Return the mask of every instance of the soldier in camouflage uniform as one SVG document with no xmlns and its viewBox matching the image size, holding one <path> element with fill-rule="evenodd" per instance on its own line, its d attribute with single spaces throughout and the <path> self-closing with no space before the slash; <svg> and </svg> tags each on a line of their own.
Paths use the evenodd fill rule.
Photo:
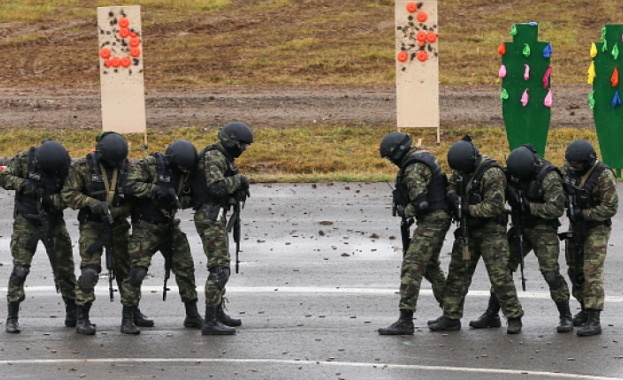
<svg viewBox="0 0 623 380">
<path fill-rule="evenodd" d="M 63 217 L 64 204 L 61 199 L 60 192 L 70 165 L 70 158 L 65 148 L 57 141 L 47 140 L 38 147 L 33 147 L 15 156 L 5 170 L 0 173 L 0 181 L 6 190 L 16 190 L 13 229 L 10 248 L 13 259 L 13 269 L 9 280 L 7 296 L 8 308 L 8 316 L 5 328 L 8 333 L 17 333 L 21 332 L 18 320 L 19 305 L 25 298 L 24 286 L 39 239 L 41 240 L 48 254 L 52 268 L 56 289 L 61 293 L 66 308 L 65 326 L 76 327 L 76 311 L 75 294 L 76 278 L 71 241 Z"/>
<path fill-rule="evenodd" d="M 568 266 L 568 273 L 572 283 L 572 294 L 580 303 L 581 311 L 573 317 L 573 325 L 582 327 L 577 331 L 577 336 L 589 336 L 601 334 L 600 314 L 604 307 L 605 292 L 604 287 L 604 266 L 611 229 L 611 218 L 616 214 L 618 207 L 618 196 L 616 190 L 616 177 L 611 169 L 603 163 L 598 161 L 595 150 L 587 140 L 575 140 L 567 146 L 565 157 L 566 163 L 563 168 L 564 178 L 564 186 L 567 197 L 567 214 L 570 221 L 571 233 L 567 235 L 566 248 L 566 258 Z"/>
<path fill-rule="evenodd" d="M 160 153 L 155 153 L 138 162 L 129 172 L 124 194 L 128 197 L 133 197 L 132 222 L 132 232 L 129 242 L 129 251 L 131 259 L 131 268 L 130 275 L 123 283 L 122 302 L 123 306 L 121 332 L 128 334 L 139 334 L 140 331 L 133 322 L 134 309 L 138 307 L 141 296 L 141 286 L 151 263 L 152 256 L 159 250 L 165 257 L 165 269 L 173 272 L 179 288 L 179 293 L 186 310 L 185 327 L 202 329 L 203 321 L 197 310 L 197 295 L 193 259 L 186 234 L 179 228 L 180 220 L 174 217 L 179 207 L 189 207 L 191 203 L 190 184 L 190 176 L 197 162 L 197 152 L 193 144 L 185 140 L 177 140 L 170 144 L 164 155 Z"/>
<path fill-rule="evenodd" d="M 516 271 L 520 264 L 519 236 L 516 231 L 520 227 L 523 238 L 523 251 L 524 257 L 533 249 L 538 261 L 540 270 L 550 290 L 550 296 L 555 303 L 559 312 L 559 324 L 556 331 L 563 333 L 572 331 L 573 327 L 569 303 L 569 287 L 561 274 L 558 259 L 560 252 L 557 230 L 560 225 L 559 219 L 564 213 L 564 204 L 565 198 L 561 173 L 554 165 L 538 156 L 532 145 L 527 144 L 513 150 L 507 158 L 507 199 L 513 211 L 513 226 L 508 232 L 510 255 L 508 270 L 512 273 Z M 476 320 L 470 322 L 470 326 L 474 328 L 500 327 L 501 323 L 498 314 L 500 306 L 496 296 L 492 292 L 487 310 Z"/>
<path fill-rule="evenodd" d="M 97 145 L 94 153 L 90 153 L 84 158 L 77 161 L 71 168 L 61 193 L 64 202 L 73 209 L 79 210 L 78 216 L 80 236 L 79 241 L 80 264 L 81 274 L 77 281 L 76 294 L 76 302 L 78 306 L 78 320 L 76 329 L 79 334 L 94 335 L 97 329 L 90 321 L 89 312 L 95 298 L 94 289 L 102 269 L 102 258 L 103 248 L 107 240 L 106 229 L 112 228 L 114 251 L 114 275 L 123 298 L 122 283 L 128 275 L 130 264 L 128 252 L 128 240 L 130 225 L 127 219 L 131 210 L 131 203 L 123 198 L 123 188 L 128 167 L 128 147 L 124 136 L 114 132 L 104 132 L 96 138 Z M 153 326 L 153 321 L 146 319 L 137 307 L 134 317 L 135 324 L 148 327 Z M 108 216 L 112 216 L 113 224 L 109 225 Z"/>
<path fill-rule="evenodd" d="M 414 327 L 412 318 L 415 311 L 422 279 L 425 278 L 431 283 L 434 296 L 442 307 L 445 276 L 440 266 L 439 257 L 443 242 L 451 222 L 450 208 L 446 201 L 447 179 L 436 159 L 432 154 L 412 145 L 412 141 L 409 135 L 397 132 L 392 132 L 382 139 L 380 146 L 380 156 L 388 159 L 400 168 L 396 181 L 393 197 L 395 210 L 403 219 L 401 229 L 407 229 L 403 233 L 408 234 L 409 225 L 415 217 L 417 225 L 412 237 L 405 236 L 410 240 L 407 247 L 403 247 L 404 256 L 402 262 L 400 291 L 401 297 L 399 304 L 400 316 L 398 320 L 389 326 L 377 329 L 380 335 L 414 334 Z"/>
<path fill-rule="evenodd" d="M 219 143 L 207 147 L 200 153 L 197 173 L 194 177 L 192 193 L 195 212 L 194 220 L 197 231 L 201 237 L 204 251 L 208 260 L 207 267 L 209 274 L 205 284 L 205 293 L 206 313 L 202 330 L 202 335 L 231 335 L 237 333 L 234 327 L 242 325 L 240 319 L 231 318 L 223 310 L 225 287 L 230 275 L 230 265 L 229 242 L 226 228 L 227 224 L 226 214 L 232 204 L 245 200 L 249 190 L 249 183 L 246 177 L 240 174 L 234 162 L 248 147 L 253 141 L 253 135 L 249 127 L 242 123 L 234 122 L 224 126 L 218 133 Z"/>
<path fill-rule="evenodd" d="M 468 259 L 464 260 L 462 251 L 463 240 L 460 228 L 456 230 L 449 270 L 444 289 L 443 316 L 430 322 L 429 327 L 433 331 L 449 331 L 461 329 L 460 319 L 463 315 L 464 301 L 476 267 L 481 255 L 485 264 L 494 293 L 499 300 L 503 313 L 508 319 L 507 334 L 516 334 L 521 332 L 522 325 L 521 318 L 523 313 L 512 278 L 507 269 L 509 254 L 508 242 L 506 236 L 507 216 L 504 209 L 505 199 L 506 177 L 503 169 L 496 161 L 481 155 L 468 136 L 451 146 L 448 152 L 448 163 L 453 170 L 449 183 L 447 198 L 455 208 L 455 216 L 465 212 L 468 237 Z"/>
</svg>

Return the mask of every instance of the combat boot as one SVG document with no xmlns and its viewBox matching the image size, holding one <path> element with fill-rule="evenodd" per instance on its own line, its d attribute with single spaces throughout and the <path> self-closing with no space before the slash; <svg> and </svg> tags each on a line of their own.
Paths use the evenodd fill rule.
<svg viewBox="0 0 623 380">
<path fill-rule="evenodd" d="M 93 335 L 96 333 L 96 329 L 95 325 L 90 322 L 89 318 L 89 314 L 92 303 L 85 303 L 87 304 L 77 306 L 77 320 L 76 331 L 81 334 L 86 335 Z"/>
<path fill-rule="evenodd" d="M 522 324 L 521 317 L 516 317 L 518 318 L 508 318 L 507 323 L 508 324 L 507 329 L 507 334 L 518 334 L 521 332 L 522 328 Z"/>
<path fill-rule="evenodd" d="M 446 331 L 453 331 L 460 330 L 461 326 L 461 323 L 459 319 L 451 319 L 446 317 L 442 317 L 438 322 L 428 326 L 431 331 L 439 332 Z"/>
<path fill-rule="evenodd" d="M 20 302 L 10 302 L 8 305 L 8 314 L 5 329 L 7 333 L 20 333 L 20 327 L 18 321 L 19 308 Z"/>
<path fill-rule="evenodd" d="M 74 299 L 65 299 L 64 297 L 66 315 L 64 323 L 66 327 L 76 327 L 77 321 L 77 306 Z"/>
<path fill-rule="evenodd" d="M 379 335 L 410 335 L 414 333 L 413 312 L 408 310 L 400 310 L 400 316 L 398 320 L 389 326 L 380 328 L 378 330 Z"/>
<path fill-rule="evenodd" d="M 427 322 L 427 326 L 430 326 L 439 322 L 443 317 L 443 315 L 440 316 L 435 319 L 431 320 L 428 320 Z"/>
<path fill-rule="evenodd" d="M 216 307 L 210 305 L 206 305 L 206 314 L 202 328 L 202 335 L 233 335 L 237 332 L 233 327 L 225 326 L 216 316 Z"/>
<path fill-rule="evenodd" d="M 239 319 L 233 318 L 226 314 L 224 310 L 224 301 L 221 301 L 221 304 L 217 307 L 216 312 L 216 316 L 219 321 L 223 324 L 230 327 L 236 327 L 241 326 L 241 320 Z"/>
<path fill-rule="evenodd" d="M 485 312 L 476 320 L 470 321 L 469 326 L 476 329 L 480 328 L 497 327 L 501 327 L 501 321 L 499 315 L 500 306 L 499 302 L 497 298 L 494 294 L 491 294 L 489 299 L 488 306 Z"/>
<path fill-rule="evenodd" d="M 183 323 L 185 327 L 190 328 L 194 328 L 201 329 L 203 325 L 203 319 L 198 312 L 197 307 L 197 301 L 193 301 L 191 302 L 186 302 L 185 305 L 186 313 L 186 317 Z"/>
<path fill-rule="evenodd" d="M 150 319 L 143 314 L 142 313 L 138 307 L 135 307 L 133 311 L 133 321 L 136 326 L 143 327 L 153 327 L 154 325 L 154 321 Z"/>
<path fill-rule="evenodd" d="M 559 317 L 560 319 L 559 324 L 557 327 L 557 332 L 561 333 L 568 332 L 572 331 L 574 325 L 570 310 L 569 303 L 568 301 L 557 301 L 556 305 L 559 312 Z"/>
<path fill-rule="evenodd" d="M 120 331 L 125 334 L 137 335 L 140 334 L 140 330 L 136 326 L 134 323 L 134 318 L 136 307 L 130 306 L 126 306 L 124 305 L 122 309 L 122 321 Z"/>
<path fill-rule="evenodd" d="M 573 316 L 573 325 L 576 326 L 582 326 L 586 323 L 588 319 L 588 315 L 587 311 L 586 311 L 583 303 L 580 303 L 581 309 L 581 311 L 577 313 L 577 314 Z"/>
<path fill-rule="evenodd" d="M 600 310 L 588 309 L 584 312 L 586 312 L 588 316 L 587 322 L 577 331 L 577 336 L 589 336 L 598 335 L 602 333 L 600 322 Z"/>
</svg>

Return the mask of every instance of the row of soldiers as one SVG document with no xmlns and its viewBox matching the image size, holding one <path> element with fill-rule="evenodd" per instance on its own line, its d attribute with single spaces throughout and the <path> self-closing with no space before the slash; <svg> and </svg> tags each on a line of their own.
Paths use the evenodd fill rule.
<svg viewBox="0 0 623 380">
<path fill-rule="evenodd" d="M 112 280 L 116 280 L 122 303 L 121 333 L 140 334 L 138 327 L 152 327 L 155 323 L 140 312 L 141 285 L 146 276 L 154 254 L 159 251 L 165 256 L 166 278 L 173 271 L 186 312 L 183 326 L 200 329 L 203 335 L 233 335 L 242 322 L 225 314 L 223 303 L 230 270 L 227 211 L 246 200 L 249 193 L 249 180 L 239 173 L 234 161 L 253 143 L 253 133 L 244 123 L 234 122 L 226 125 L 218 131 L 218 142 L 205 148 L 200 154 L 188 140 L 176 140 L 169 145 L 164 153 L 153 153 L 131 166 L 128 157 L 128 145 L 124 135 L 113 132 L 105 132 L 97 136 L 95 151 L 72 163 L 67 150 L 57 141 L 49 140 L 16 155 L 0 175 L 0 184 L 6 189 L 15 191 L 14 220 L 10 246 L 13 262 L 7 293 L 8 315 L 5 328 L 8 333 L 20 333 L 19 316 L 20 305 L 25 299 L 24 287 L 39 240 L 44 245 L 52 266 L 55 284 L 65 303 L 65 327 L 75 327 L 79 334 L 94 335 L 97 327 L 90 320 L 90 310 L 95 298 L 94 290 L 102 271 L 102 253 L 106 252 L 106 267 L 109 276 L 110 297 L 113 301 Z M 176 216 L 178 209 L 194 208 L 194 224 L 202 242 L 209 274 L 205 283 L 205 318 L 198 313 L 194 263 L 186 235 L 179 227 L 180 221 Z M 76 278 L 71 240 L 64 220 L 63 211 L 67 206 L 78 211 L 79 232 L 80 276 Z"/>
<path fill-rule="evenodd" d="M 480 153 L 468 135 L 448 149 L 447 159 L 452 172 L 448 179 L 433 154 L 415 146 L 408 134 L 393 132 L 382 138 L 379 154 L 400 168 L 393 193 L 396 214 L 402 216 L 403 254 L 400 282 L 399 320 L 389 326 L 377 329 L 380 335 L 414 334 L 413 319 L 422 279 L 430 281 L 435 299 L 442 309 L 442 316 L 428 321 L 429 330 L 436 332 L 460 330 L 466 294 L 481 255 L 491 283 L 490 297 L 486 311 L 477 319 L 468 324 L 473 328 L 501 327 L 500 308 L 507 319 L 507 334 L 521 333 L 523 311 L 512 277 L 521 264 L 523 285 L 523 261 L 526 254 L 534 250 L 542 274 L 559 314 L 558 333 L 571 332 L 576 325 L 578 337 L 601 334 L 600 314 L 604 307 L 604 265 L 611 228 L 611 219 L 617 212 L 616 176 L 608 166 L 598 160 L 593 146 L 586 139 L 574 140 L 566 147 L 564 167 L 559 168 L 539 156 L 532 145 L 527 144 L 514 149 L 507 158 L 505 168 L 496 161 Z M 453 218 L 458 222 L 447 277 L 441 268 L 439 257 L 443 242 Z M 570 309 L 570 291 L 559 265 L 559 239 L 566 239 L 565 256 L 573 295 L 582 309 L 573 317 Z M 569 232 L 559 234 L 560 218 L 566 213 L 570 224 Z M 510 207 L 512 227 L 507 231 L 508 213 L 506 202 Z M 411 237 L 409 227 L 416 221 L 416 227 Z"/>
</svg>

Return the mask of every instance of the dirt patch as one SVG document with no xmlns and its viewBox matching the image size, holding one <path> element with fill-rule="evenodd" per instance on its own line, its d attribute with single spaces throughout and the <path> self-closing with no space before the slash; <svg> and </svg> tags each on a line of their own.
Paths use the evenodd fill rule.
<svg viewBox="0 0 623 380">
<path fill-rule="evenodd" d="M 396 121 L 394 86 L 280 86 L 250 87 L 244 86 L 186 90 L 159 88 L 146 89 L 146 104 L 148 128 L 161 129 L 199 125 L 219 125 L 234 120 L 240 120 L 254 127 L 286 127 L 294 125 L 324 124 L 359 125 L 393 125 Z M 100 97 L 98 88 L 0 88 L 0 128 L 74 128 L 101 129 Z M 498 86 L 441 86 L 440 91 L 441 121 L 443 126 L 463 124 L 503 126 Z M 557 86 L 553 89 L 555 97 L 551 124 L 552 128 L 563 127 L 593 127 L 592 111 L 587 106 L 586 96 L 590 90 L 589 86 Z"/>
</svg>

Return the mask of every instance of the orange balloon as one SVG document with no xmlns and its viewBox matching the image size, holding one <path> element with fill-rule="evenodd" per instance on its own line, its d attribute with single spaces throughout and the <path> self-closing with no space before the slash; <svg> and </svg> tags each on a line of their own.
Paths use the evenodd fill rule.
<svg viewBox="0 0 623 380">
<path fill-rule="evenodd" d="M 135 47 L 130 50 L 130 55 L 133 57 L 137 57 L 141 55 L 141 50 L 137 47 Z"/>
<path fill-rule="evenodd" d="M 130 58 L 126 56 L 122 58 L 121 57 L 120 64 L 121 66 L 127 68 L 131 66 L 132 62 Z"/>
<path fill-rule="evenodd" d="M 428 59 L 428 55 L 426 51 L 418 51 L 418 52 L 416 56 L 419 61 L 422 62 L 426 61 Z"/>
<path fill-rule="evenodd" d="M 615 67 L 612 74 L 611 79 L 611 83 L 613 87 L 618 87 L 619 83 L 619 72 L 618 67 Z"/>
<path fill-rule="evenodd" d="M 110 49 L 106 48 L 102 48 L 100 51 L 100 57 L 104 59 L 108 59 L 111 55 L 111 53 Z"/>
<path fill-rule="evenodd" d="M 501 55 L 505 55 L 506 51 L 506 47 L 505 43 L 501 43 L 498 48 L 498 54 Z"/>
<path fill-rule="evenodd" d="M 118 32 L 119 36 L 123 38 L 128 38 L 126 37 L 130 36 L 130 32 L 129 29 L 125 28 L 120 28 Z"/>
<path fill-rule="evenodd" d="M 427 41 L 430 43 L 434 43 L 436 42 L 438 37 L 436 33 L 434 32 L 429 32 L 427 36 Z"/>
<path fill-rule="evenodd" d="M 427 33 L 424 31 L 418 31 L 418 33 L 416 35 L 416 39 L 419 41 L 425 41 L 427 38 Z"/>
<path fill-rule="evenodd" d="M 119 67 L 120 63 L 121 63 L 119 58 L 118 57 L 114 57 L 110 59 L 110 64 L 111 66 L 116 68 Z"/>
<path fill-rule="evenodd" d="M 400 62 L 406 62 L 408 59 L 408 54 L 404 51 L 400 51 L 397 56 L 397 60 Z"/>
<path fill-rule="evenodd" d="M 416 19 L 420 22 L 426 22 L 428 17 L 427 13 L 422 11 L 423 12 L 418 12 L 417 16 L 416 14 Z"/>
<path fill-rule="evenodd" d="M 406 4 L 406 8 L 409 13 L 413 13 L 417 11 L 417 4 L 414 2 L 409 2 Z"/>
<path fill-rule="evenodd" d="M 130 24 L 130 23 L 129 19 L 124 17 L 124 18 L 119 19 L 119 21 L 118 23 L 121 28 L 127 28 Z"/>
<path fill-rule="evenodd" d="M 129 44 L 132 47 L 137 47 L 139 46 L 141 42 L 139 38 L 135 37 L 134 37 L 130 39 Z"/>
</svg>

